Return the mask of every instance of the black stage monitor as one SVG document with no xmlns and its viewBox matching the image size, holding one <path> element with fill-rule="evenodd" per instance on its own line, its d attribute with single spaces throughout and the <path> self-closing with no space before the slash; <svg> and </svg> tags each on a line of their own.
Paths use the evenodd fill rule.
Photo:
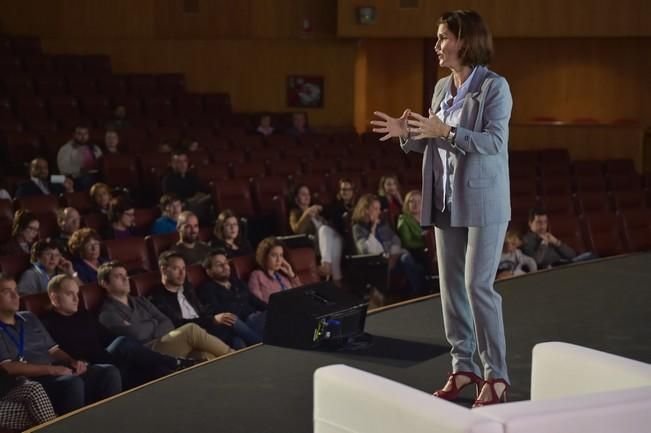
<svg viewBox="0 0 651 433">
<path fill-rule="evenodd" d="M 273 345 L 303 349 L 312 349 L 324 346 L 344 345 L 349 340 L 363 334 L 364 327 L 368 306 L 368 302 L 357 296 L 328 282 L 323 282 L 304 286 L 276 293 L 271 296 L 268 305 L 264 339 L 264 343 Z"/>
</svg>

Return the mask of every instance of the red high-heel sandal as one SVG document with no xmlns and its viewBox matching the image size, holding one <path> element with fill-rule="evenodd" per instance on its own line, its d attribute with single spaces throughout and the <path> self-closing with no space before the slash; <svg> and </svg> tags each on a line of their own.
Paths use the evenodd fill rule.
<svg viewBox="0 0 651 433">
<path fill-rule="evenodd" d="M 489 405 L 505 402 L 507 401 L 507 392 L 510 386 L 505 380 L 501 379 L 488 379 L 484 381 L 484 385 L 488 385 L 491 392 L 491 400 L 479 400 L 479 396 L 475 401 L 472 407 L 474 408 Z M 505 387 L 500 396 L 496 391 L 495 384 L 502 383 Z"/>
<path fill-rule="evenodd" d="M 471 384 L 475 384 L 476 392 L 476 398 L 479 394 L 479 390 L 483 380 L 478 376 L 472 372 L 459 371 L 450 374 L 447 381 L 451 382 L 452 388 L 451 390 L 447 391 L 443 389 L 438 390 L 433 393 L 434 396 L 447 400 L 453 400 L 457 398 L 462 389 Z M 459 387 L 457 387 L 456 380 L 456 376 L 463 376 L 468 378 L 471 382 L 466 383 Z"/>
</svg>

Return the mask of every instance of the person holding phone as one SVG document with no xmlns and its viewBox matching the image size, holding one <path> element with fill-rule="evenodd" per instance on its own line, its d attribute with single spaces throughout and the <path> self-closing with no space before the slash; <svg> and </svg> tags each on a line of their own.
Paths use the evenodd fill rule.
<svg viewBox="0 0 651 433">
<path fill-rule="evenodd" d="M 297 287 L 302 285 L 300 279 L 295 273 L 290 263 L 285 259 L 284 254 L 285 249 L 283 244 L 274 237 L 268 237 L 261 241 L 256 251 L 256 262 L 260 269 L 253 271 L 249 278 L 249 287 L 251 292 L 259 299 L 265 303 L 269 303 L 269 298 L 272 294 Z"/>
<path fill-rule="evenodd" d="M 492 36 L 481 16 L 476 11 L 458 10 L 445 13 L 439 18 L 435 51 L 440 67 L 451 69 L 451 74 L 437 81 L 429 113 L 424 116 L 406 109 L 398 119 L 381 112 L 374 112 L 378 119 L 371 122 L 374 132 L 385 133 L 381 140 L 397 137 L 404 152 L 423 153 L 421 226 L 434 225 L 441 291 L 441 302 L 447 340 L 452 347 L 452 372 L 443 388 L 435 392 L 435 396 L 449 400 L 455 399 L 463 387 L 474 385 L 478 391 L 474 407 L 503 402 L 510 384 L 506 362 L 506 350 L 501 297 L 493 288 L 508 222 L 511 217 L 508 156 L 509 123 L 512 107 L 512 99 L 507 80 L 486 68 L 492 57 Z M 474 359 L 478 352 L 481 366 Z"/>
<path fill-rule="evenodd" d="M 54 175 L 50 176 L 48 161 L 42 158 L 35 158 L 30 162 L 29 171 L 30 179 L 19 184 L 16 191 L 16 198 L 45 195 L 59 195 L 68 192 L 74 192 L 74 184 L 72 180 L 62 175 Z"/>
<path fill-rule="evenodd" d="M 40 293 L 47 293 L 47 286 L 50 279 L 56 275 L 60 274 L 64 274 L 77 279 L 77 274 L 74 269 L 72 263 L 63 257 L 60 252 L 57 244 L 54 240 L 47 238 L 34 243 L 31 250 L 31 267 L 22 274 L 18 283 L 18 291 L 21 296 Z"/>
</svg>

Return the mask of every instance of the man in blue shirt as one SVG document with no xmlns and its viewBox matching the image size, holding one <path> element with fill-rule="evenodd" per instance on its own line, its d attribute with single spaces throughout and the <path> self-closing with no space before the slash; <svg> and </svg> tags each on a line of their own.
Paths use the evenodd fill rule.
<svg viewBox="0 0 651 433">
<path fill-rule="evenodd" d="M 152 227 L 151 232 L 152 235 L 159 234 L 164 234 L 176 232 L 177 220 L 179 215 L 182 211 L 182 201 L 176 194 L 170 193 L 169 194 L 165 194 L 160 198 L 159 205 L 162 214 L 155 222 Z"/>
<path fill-rule="evenodd" d="M 103 399 L 120 392 L 122 388 L 119 370 L 112 365 L 106 364 L 91 365 L 75 359 L 59 348 L 37 317 L 30 312 L 18 312 L 19 300 L 15 280 L 0 274 L 0 364 L 10 374 L 16 376 L 25 376 L 41 383 L 49 397 L 57 414 L 60 415 L 79 408 L 87 404 Z"/>
</svg>

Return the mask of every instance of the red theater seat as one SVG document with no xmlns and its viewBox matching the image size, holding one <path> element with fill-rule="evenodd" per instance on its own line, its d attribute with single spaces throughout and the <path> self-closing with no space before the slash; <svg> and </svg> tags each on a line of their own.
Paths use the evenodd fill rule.
<svg viewBox="0 0 651 433">
<path fill-rule="evenodd" d="M 94 203 L 90 197 L 89 193 L 85 191 L 75 191 L 77 192 L 64 193 L 63 200 L 66 206 L 75 208 L 80 214 L 85 214 L 92 211 Z"/>
<path fill-rule="evenodd" d="M 35 316 L 40 317 L 47 313 L 52 307 L 49 297 L 47 293 L 38 293 L 20 297 L 20 301 L 24 308 L 34 314 Z"/>
<path fill-rule="evenodd" d="M 18 279 L 21 274 L 30 266 L 30 254 L 16 254 L 10 255 L 0 256 L 0 270 L 6 275 Z"/>
<path fill-rule="evenodd" d="M 161 285 L 161 274 L 157 271 L 153 271 L 131 276 L 130 279 L 131 293 L 133 296 L 146 297 L 150 295 L 153 291 Z"/>
<path fill-rule="evenodd" d="M 287 259 L 290 263 L 294 271 L 301 281 L 302 285 L 312 284 L 320 281 L 317 269 L 317 265 L 316 256 L 313 248 L 305 247 L 303 248 L 299 248 L 289 249 L 286 251 Z"/>
<path fill-rule="evenodd" d="M 115 240 L 108 240 L 104 242 L 108 255 L 111 260 L 116 260 L 122 262 L 126 267 L 130 274 L 146 271 L 151 271 L 154 269 L 150 262 L 144 238 L 138 237 L 131 237 L 131 238 Z"/>
<path fill-rule="evenodd" d="M 161 253 L 171 248 L 179 240 L 179 236 L 177 232 L 172 233 L 151 235 L 145 237 L 146 244 L 150 262 L 158 269 L 158 258 Z"/>
<path fill-rule="evenodd" d="M 92 313 L 96 313 L 100 308 L 105 296 L 105 290 L 97 283 L 91 283 L 80 286 L 80 293 L 81 297 L 80 301 L 83 302 L 83 305 L 86 310 Z"/>
<path fill-rule="evenodd" d="M 255 211 L 252 199 L 248 180 L 242 179 L 236 179 L 225 181 L 214 184 L 212 191 L 213 201 L 217 213 L 227 209 L 231 210 L 240 217 L 250 218 L 255 216 Z"/>
</svg>

